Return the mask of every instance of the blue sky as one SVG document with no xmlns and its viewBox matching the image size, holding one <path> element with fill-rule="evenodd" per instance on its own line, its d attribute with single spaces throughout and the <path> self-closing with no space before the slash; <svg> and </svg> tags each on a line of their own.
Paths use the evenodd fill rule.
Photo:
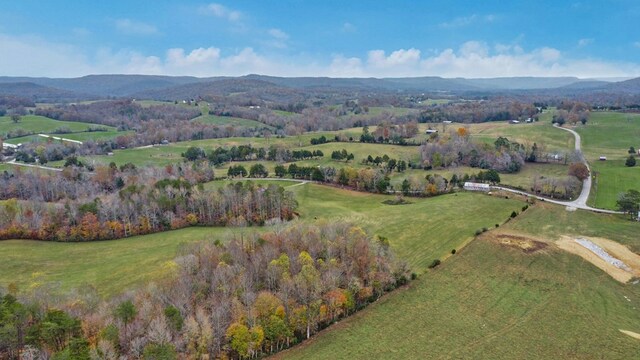
<svg viewBox="0 0 640 360">
<path fill-rule="evenodd" d="M 640 2 L 631 0 L 587 1 L 333 1 L 272 0 L 252 1 L 62 1 L 58 0 L 38 1 L 22 0 L 3 3 L 0 25 L 0 75 L 68 77 L 99 73 L 124 73 L 211 76 L 255 73 L 283 76 L 381 77 L 400 76 L 485 77 L 520 76 L 631 77 L 640 75 Z"/>
</svg>

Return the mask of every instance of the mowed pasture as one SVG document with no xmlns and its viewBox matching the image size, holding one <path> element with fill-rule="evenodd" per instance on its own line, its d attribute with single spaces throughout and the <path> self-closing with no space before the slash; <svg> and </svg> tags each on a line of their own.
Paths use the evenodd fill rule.
<svg viewBox="0 0 640 360">
<path fill-rule="evenodd" d="M 287 184 L 287 188 L 296 194 L 299 202 L 300 221 L 348 220 L 362 226 L 372 233 L 388 237 L 394 250 L 400 258 L 406 260 L 416 272 L 424 271 L 433 260 L 447 256 L 453 248 L 459 248 L 473 237 L 475 230 L 504 221 L 513 210 L 519 209 L 522 205 L 520 201 L 469 193 L 462 193 L 425 199 L 411 199 L 411 205 L 386 205 L 382 203 L 393 196 L 373 195 L 308 183 L 303 185 Z M 16 240 L 0 242 L 0 285 L 5 286 L 14 282 L 25 290 L 34 283 L 58 282 L 63 290 L 85 284 L 92 284 L 105 296 L 115 295 L 121 291 L 166 276 L 177 250 L 182 243 L 207 239 L 223 239 L 228 232 L 247 232 L 268 230 L 260 228 L 219 228 L 194 227 L 184 229 L 111 241 L 84 243 L 56 243 Z"/>
<path fill-rule="evenodd" d="M 109 130 L 105 131 L 78 132 L 63 134 L 51 134 L 51 136 L 59 137 L 65 139 L 74 140 L 83 142 L 92 141 L 104 141 L 113 139 L 119 136 L 129 135 L 133 135 L 134 131 L 123 131 Z M 65 142 L 64 140 L 50 139 L 36 135 L 31 135 L 22 137 L 8 139 L 7 142 L 10 143 L 15 144 L 31 142 L 45 142 L 52 141 Z"/>
<path fill-rule="evenodd" d="M 585 126 L 577 126 L 575 130 L 581 135 L 583 151 L 595 176 L 594 186 L 590 195 L 589 203 L 593 206 L 611 209 L 615 209 L 617 199 L 619 194 L 630 189 L 640 190 L 640 167 L 625 167 L 625 160 L 629 155 L 628 150 L 632 145 L 636 151 L 640 148 L 640 115 L 611 112 L 594 112 Z M 600 156 L 604 156 L 608 159 L 604 161 L 598 160 Z"/>
<path fill-rule="evenodd" d="M 640 286 L 621 284 L 599 269 L 579 257 L 560 250 L 553 243 L 559 235 L 586 235 L 606 237 L 623 243 L 638 251 L 640 243 L 635 235 L 640 225 L 617 216 L 600 215 L 581 211 L 568 212 L 562 207 L 539 202 L 509 223 L 482 235 L 434 270 L 429 270 L 407 288 L 394 292 L 363 311 L 329 328 L 310 341 L 276 356 L 277 359 L 309 359 L 342 358 L 356 359 L 385 358 L 420 359 L 426 358 L 513 359 L 533 358 L 628 359 L 640 357 L 638 340 L 621 333 L 619 329 L 640 333 Z M 544 249 L 531 253 L 494 241 L 493 234 L 501 231 L 549 241 Z"/>
<path fill-rule="evenodd" d="M 62 127 L 67 128 L 74 132 L 82 132 L 87 131 L 89 127 L 103 127 L 115 132 L 115 128 L 106 126 L 83 122 L 79 122 L 61 121 L 41 116 L 33 115 L 26 115 L 21 117 L 20 122 L 14 123 L 9 116 L 0 116 L 0 134 L 4 134 L 18 129 L 22 129 L 28 132 L 49 134 Z"/>
</svg>

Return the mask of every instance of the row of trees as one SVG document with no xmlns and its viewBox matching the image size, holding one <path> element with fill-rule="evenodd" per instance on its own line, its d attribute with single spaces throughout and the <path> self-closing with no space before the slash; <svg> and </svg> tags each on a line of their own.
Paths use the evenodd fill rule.
<svg viewBox="0 0 640 360">
<path fill-rule="evenodd" d="M 187 161 L 197 161 L 205 158 L 212 164 L 217 166 L 232 161 L 278 160 L 283 161 L 305 160 L 308 159 L 321 158 L 325 154 L 320 150 L 293 150 L 285 149 L 273 146 L 268 149 L 262 148 L 255 148 L 250 145 L 240 145 L 229 148 L 219 147 L 208 152 L 199 147 L 189 147 L 182 155 Z"/>
<path fill-rule="evenodd" d="M 439 104 L 422 111 L 418 117 L 418 121 L 424 123 L 429 123 L 447 121 L 462 123 L 478 123 L 492 121 L 503 121 L 515 119 L 524 119 L 536 117 L 539 112 L 538 108 L 532 104 L 506 99 L 495 99 L 488 101 L 475 101 L 453 102 L 445 104 Z"/>
<path fill-rule="evenodd" d="M 408 282 L 409 273 L 405 265 L 395 259 L 385 238 L 375 239 L 359 228 L 344 222 L 317 225 L 298 224 L 267 233 L 236 236 L 226 241 L 202 242 L 187 246 L 175 261 L 177 265 L 174 278 L 109 302 L 101 301 L 92 289 L 84 289 L 57 303 L 53 299 L 26 294 L 16 299 L 15 288 L 11 295 L 0 290 L 0 358 L 26 358 L 89 359 L 147 358 L 152 359 L 255 358 L 274 353 L 309 337 L 330 324 L 357 311 L 389 291 Z"/>
<path fill-rule="evenodd" d="M 191 186 L 187 181 L 165 179 L 157 182 L 152 187 L 141 185 L 130 185 L 114 194 L 109 194 L 93 200 L 66 201 L 62 204 L 11 200 L 5 201 L 0 207 L 0 239 L 13 239 L 18 238 L 57 241 L 85 241 L 113 239 L 197 225 L 234 226 L 261 225 L 270 220 L 291 220 L 295 215 L 296 202 L 292 194 L 275 185 L 265 187 L 239 183 L 215 191 Z"/>
<path fill-rule="evenodd" d="M 389 143 L 403 145 L 407 144 L 406 139 L 411 138 L 417 135 L 419 131 L 417 123 L 414 121 L 396 125 L 386 122 L 379 124 L 373 132 L 370 132 L 368 126 L 364 126 L 362 133 L 360 137 L 360 142 L 367 143 Z"/>
<path fill-rule="evenodd" d="M 275 185 L 265 187 L 239 183 L 215 191 L 191 186 L 187 181 L 165 179 L 157 182 L 151 187 L 140 185 L 131 185 L 114 194 L 105 195 L 92 201 L 67 201 L 63 204 L 53 204 L 29 201 L 8 200 L 0 206 L 0 239 L 33 239 L 55 241 L 85 241 L 113 239 L 197 225 L 234 226 L 261 225 L 270 220 L 291 220 L 295 215 L 296 202 L 292 194 Z"/>
<path fill-rule="evenodd" d="M 372 155 L 368 155 L 364 160 L 363 158 L 362 163 L 366 165 L 374 165 L 385 169 L 390 172 L 396 170 L 399 172 L 404 172 L 407 168 L 407 162 L 404 160 L 399 160 L 389 157 L 386 153 L 382 157 L 378 156 L 374 158 Z"/>
<path fill-rule="evenodd" d="M 214 174 L 212 169 L 206 163 L 180 164 L 168 165 L 164 167 L 146 167 L 138 168 L 129 163 L 117 167 L 113 162 L 106 166 L 100 165 L 95 167 L 93 172 L 88 172 L 78 166 L 79 162 L 76 158 L 72 157 L 67 159 L 65 168 L 60 172 L 47 172 L 26 170 L 17 167 L 10 171 L 4 171 L 0 176 L 0 200 L 14 199 L 44 202 L 56 202 L 68 200 L 93 199 L 97 197 L 120 190 L 126 185 L 136 185 L 151 186 L 158 181 L 164 179 L 180 179 L 194 185 L 213 180 Z"/>
<path fill-rule="evenodd" d="M 354 155 L 353 153 L 349 153 L 346 149 L 341 149 L 343 150 L 336 150 L 332 152 L 331 157 L 332 160 L 342 161 L 343 159 L 346 163 L 347 162 L 354 159 Z"/>
</svg>

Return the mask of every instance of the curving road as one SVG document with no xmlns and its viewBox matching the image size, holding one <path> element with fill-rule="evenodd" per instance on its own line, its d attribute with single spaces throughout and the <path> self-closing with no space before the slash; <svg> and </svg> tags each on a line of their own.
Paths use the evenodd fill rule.
<svg viewBox="0 0 640 360">
<path fill-rule="evenodd" d="M 493 188 L 531 197 L 548 202 L 573 208 L 580 209 L 602 213 L 615 214 L 622 214 L 623 212 L 601 209 L 591 207 L 587 205 L 587 203 L 592 185 L 592 177 L 590 174 L 583 182 L 582 190 L 578 198 L 572 201 L 562 201 L 545 198 L 525 192 L 497 186 L 491 187 Z M 588 163 L 582 154 L 581 149 L 581 137 L 577 132 L 571 129 L 561 127 L 556 124 L 553 125 L 557 128 L 572 133 L 575 139 L 575 150 L 581 154 L 582 161 L 587 167 L 587 168 L 591 174 L 590 168 Z"/>
</svg>

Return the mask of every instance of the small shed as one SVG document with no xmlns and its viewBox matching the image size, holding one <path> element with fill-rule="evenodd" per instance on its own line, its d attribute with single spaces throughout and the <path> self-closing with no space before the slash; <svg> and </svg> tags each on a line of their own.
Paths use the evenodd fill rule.
<svg viewBox="0 0 640 360">
<path fill-rule="evenodd" d="M 599 159 L 601 161 L 606 161 L 607 160 L 606 156 L 600 156 Z"/>
<path fill-rule="evenodd" d="M 490 187 L 489 184 L 470 182 L 465 182 L 464 185 L 464 189 L 470 191 L 481 191 L 486 192 L 490 191 Z"/>
<path fill-rule="evenodd" d="M 428 129 L 427 131 L 426 129 L 426 134 L 429 134 L 438 133 L 438 130 L 432 129 Z"/>
</svg>

